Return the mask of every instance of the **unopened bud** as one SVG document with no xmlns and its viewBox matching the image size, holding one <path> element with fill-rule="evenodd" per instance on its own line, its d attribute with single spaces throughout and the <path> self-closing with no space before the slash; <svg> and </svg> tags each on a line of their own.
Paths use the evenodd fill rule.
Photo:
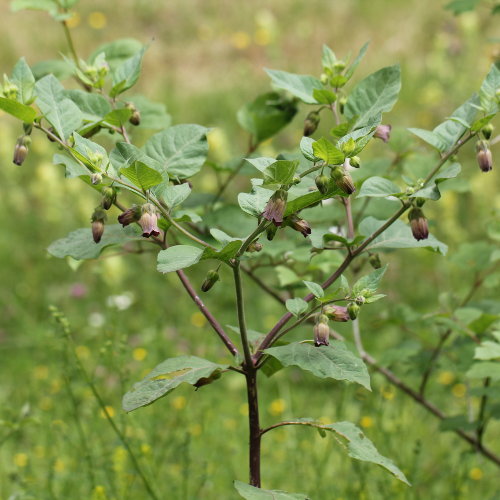
<svg viewBox="0 0 500 500">
<path fill-rule="evenodd" d="M 323 308 L 323 313 L 330 319 L 337 322 L 347 322 L 350 318 L 346 307 L 333 305 L 328 305 Z"/>
<path fill-rule="evenodd" d="M 355 192 L 356 190 L 354 183 L 351 176 L 341 167 L 336 167 L 331 170 L 331 175 L 337 187 L 341 190 L 346 194 L 349 195 Z"/>
<path fill-rule="evenodd" d="M 411 230 L 414 238 L 417 240 L 427 239 L 429 234 L 427 220 L 424 215 L 422 209 L 415 207 L 410 210 L 409 214 L 409 218 Z"/>
<path fill-rule="evenodd" d="M 303 135 L 307 137 L 311 136 L 316 130 L 320 122 L 320 117 L 318 112 L 316 111 L 311 111 L 307 116 L 304 122 L 304 128 Z"/>
<path fill-rule="evenodd" d="M 482 172 L 488 172 L 492 170 L 493 166 L 493 160 L 491 151 L 489 148 L 489 143 L 485 140 L 481 140 L 476 143 L 476 156 L 477 162 Z"/>
<path fill-rule="evenodd" d="M 355 320 L 357 318 L 360 308 L 360 306 L 355 303 L 353 303 L 351 302 L 347 307 L 348 314 L 351 320 Z"/>
<path fill-rule="evenodd" d="M 97 185 L 101 183 L 102 181 L 102 175 L 99 173 L 92 173 L 90 177 L 92 186 L 93 185 Z"/>
<path fill-rule="evenodd" d="M 28 147 L 25 145 L 21 143 L 23 142 L 18 141 L 15 146 L 13 158 L 13 163 L 17 165 L 22 165 L 26 158 L 28 153 Z"/>
<path fill-rule="evenodd" d="M 386 143 L 389 141 L 392 127 L 391 125 L 378 125 L 374 134 L 374 137 L 378 138 L 382 140 Z"/>
<path fill-rule="evenodd" d="M 351 167 L 358 168 L 360 167 L 361 161 L 359 157 L 358 156 L 354 156 L 349 159 L 349 163 Z"/>
<path fill-rule="evenodd" d="M 339 108 L 340 113 L 343 114 L 344 112 L 345 106 L 347 102 L 347 98 L 344 96 L 338 100 Z"/>
<path fill-rule="evenodd" d="M 101 195 L 102 193 L 102 199 L 101 204 L 104 209 L 107 210 L 112 206 L 116 199 L 116 195 L 117 195 L 116 191 L 113 187 L 109 186 L 102 188 Z"/>
<path fill-rule="evenodd" d="M 248 246 L 246 250 L 246 252 L 252 253 L 259 252 L 261 251 L 263 247 L 262 244 L 257 241 L 252 241 Z"/>
<path fill-rule="evenodd" d="M 292 184 L 296 185 L 300 183 L 301 182 L 301 178 L 298 176 L 294 176 L 292 179 Z"/>
<path fill-rule="evenodd" d="M 363 305 L 366 301 L 365 297 L 362 295 L 359 296 L 355 298 L 355 303 L 359 306 Z"/>
<path fill-rule="evenodd" d="M 326 85 L 328 82 L 329 78 L 327 74 L 326 73 L 322 73 L 320 76 L 320 80 L 323 85 Z"/>
<path fill-rule="evenodd" d="M 272 224 L 268 226 L 266 230 L 266 236 L 269 241 L 272 241 L 274 238 L 278 229 L 278 227 L 273 224 Z"/>
<path fill-rule="evenodd" d="M 326 175 L 322 174 L 318 175 L 315 179 L 315 183 L 320 193 L 324 194 L 328 193 L 330 186 L 330 180 Z"/>
<path fill-rule="evenodd" d="M 380 258 L 378 254 L 370 254 L 369 258 L 369 262 L 371 266 L 375 269 L 380 269 L 382 266 Z"/>
<path fill-rule="evenodd" d="M 333 64 L 333 68 L 334 72 L 340 73 L 345 69 L 346 65 L 345 61 L 342 60 L 338 60 Z"/>
<path fill-rule="evenodd" d="M 301 219 L 295 215 L 291 215 L 288 221 L 288 224 L 295 230 L 299 232 L 305 237 L 306 237 L 311 234 L 311 228 L 308 222 L 303 219 Z"/>
<path fill-rule="evenodd" d="M 132 223 L 138 222 L 142 214 L 141 207 L 137 205 L 133 205 L 133 206 L 121 213 L 118 217 L 118 221 L 123 227 L 127 226 Z"/>
<path fill-rule="evenodd" d="M 99 243 L 102 237 L 104 230 L 104 224 L 107 218 L 106 213 L 101 207 L 97 207 L 94 211 L 91 219 L 92 225 L 92 231 L 93 239 L 95 243 Z"/>
<path fill-rule="evenodd" d="M 494 126 L 490 123 L 489 123 L 483 127 L 482 130 L 483 137 L 487 140 L 489 140 L 490 139 L 494 129 Z"/>
<path fill-rule="evenodd" d="M 209 271 L 200 289 L 204 292 L 208 292 L 220 278 L 219 274 L 216 270 L 213 270 Z"/>
<path fill-rule="evenodd" d="M 141 116 L 139 111 L 137 110 L 135 110 L 129 119 L 129 121 L 132 125 L 136 126 L 140 125 L 141 120 Z"/>
</svg>

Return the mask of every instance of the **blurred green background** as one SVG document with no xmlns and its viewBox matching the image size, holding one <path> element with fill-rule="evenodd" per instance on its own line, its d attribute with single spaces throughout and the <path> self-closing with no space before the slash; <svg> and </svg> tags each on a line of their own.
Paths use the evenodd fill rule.
<svg viewBox="0 0 500 500">
<path fill-rule="evenodd" d="M 47 257 L 46 246 L 75 228 L 87 226 L 98 197 L 76 179 L 65 180 L 62 171 L 50 163 L 55 147 L 36 134 L 29 156 L 22 168 L 11 164 L 12 149 L 22 129 L 11 117 L 0 115 L 0 272 L 0 499 L 103 499 L 148 498 L 122 446 L 111 430 L 74 364 L 65 360 L 66 345 L 47 308 L 53 304 L 63 310 L 72 325 L 80 358 L 95 375 L 96 384 L 162 498 L 187 499 L 233 498 L 232 479 L 246 480 L 246 409 L 243 377 L 228 373 L 215 385 L 196 391 L 184 386 L 159 403 L 126 416 L 120 409 L 121 397 L 128 387 L 166 357 L 189 353 L 219 361 L 228 358 L 202 317 L 181 292 L 176 276 L 158 274 L 152 256 L 113 256 L 79 265 Z M 381 67 L 401 63 L 403 84 L 400 102 L 384 120 L 395 127 L 395 137 L 404 141 L 406 127 L 433 128 L 477 90 L 491 63 L 500 57 L 498 18 L 491 15 L 486 1 L 475 10 L 455 18 L 441 1 L 258 1 L 199 0 L 156 2 L 144 0 L 99 1 L 81 0 L 70 23 L 78 54 L 85 59 L 101 44 L 122 37 L 133 37 L 149 45 L 137 91 L 166 105 L 174 123 L 198 123 L 213 128 L 210 137 L 212 159 L 222 162 L 244 153 L 248 139 L 235 120 L 237 109 L 270 86 L 263 67 L 319 75 L 321 47 L 326 42 L 340 58 L 372 41 L 355 81 Z M 360 425 L 382 454 L 394 459 L 414 485 L 408 489 L 376 467 L 349 460 L 333 439 L 324 439 L 309 430 L 285 428 L 266 435 L 263 442 L 263 487 L 308 493 L 313 499 L 498 499 L 498 469 L 452 434 L 439 431 L 439 423 L 379 376 L 373 375 L 373 393 L 335 382 L 324 382 L 287 368 L 262 384 L 261 396 L 264 425 L 281 418 L 313 416 L 329 421 L 350 420 Z M 418 384 L 418 353 L 435 344 L 435 333 L 419 319 L 464 296 L 473 280 L 477 263 L 455 257 L 461 244 L 487 238 L 500 211 L 498 172 L 479 174 L 472 145 L 460 155 L 463 173 L 427 212 L 433 234 L 449 245 L 450 259 L 423 251 L 390 252 L 382 258 L 391 265 L 381 291 L 390 296 L 361 318 L 368 348 L 377 357 L 386 356 L 409 384 Z M 10 13 L 8 0 L 1 0 L 0 67 L 7 74 L 22 55 L 30 65 L 68 53 L 60 26 L 42 12 Z M 466 412 L 470 404 L 458 361 L 451 352 L 432 377 L 429 396 L 451 415 Z M 280 316 L 283 310 L 248 282 L 250 328 L 266 332 Z M 230 274 L 223 272 L 222 282 L 205 300 L 225 324 L 236 324 Z M 292 125 L 259 149 L 264 157 L 296 147 L 307 108 L 302 107 Z M 380 143 L 368 146 L 363 159 L 390 158 L 395 153 Z M 405 166 L 408 170 L 430 153 L 420 142 L 411 139 L 417 151 Z M 498 284 L 493 281 L 474 300 L 498 299 Z M 215 178 L 211 172 L 195 180 L 195 187 L 215 190 Z M 493 421 L 485 441 L 498 451 L 499 426 Z M 188 273 L 195 283 L 202 282 L 205 269 Z M 94 478 L 86 465 L 85 449 L 91 453 Z M 260 275 L 276 283 L 272 270 Z M 236 184 L 242 189 L 249 189 L 245 177 Z M 297 335 L 310 337 L 307 325 Z M 350 340 L 349 329 L 338 329 Z"/>
</svg>

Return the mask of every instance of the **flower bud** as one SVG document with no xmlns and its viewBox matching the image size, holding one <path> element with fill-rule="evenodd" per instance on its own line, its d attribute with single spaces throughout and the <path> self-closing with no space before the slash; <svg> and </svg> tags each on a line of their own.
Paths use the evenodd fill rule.
<svg viewBox="0 0 500 500">
<path fill-rule="evenodd" d="M 208 292 L 220 278 L 219 274 L 216 270 L 213 270 L 209 271 L 200 289 L 204 292 Z"/>
<path fill-rule="evenodd" d="M 269 225 L 266 230 L 266 236 L 269 241 L 272 241 L 274 238 L 278 229 L 277 226 L 273 225 Z"/>
<path fill-rule="evenodd" d="M 489 123 L 483 127 L 482 130 L 483 137 L 487 140 L 489 140 L 490 139 L 494 129 L 494 126 L 490 123 Z"/>
<path fill-rule="evenodd" d="M 246 250 L 246 252 L 252 253 L 259 252 L 261 251 L 263 247 L 262 244 L 257 241 L 252 241 L 248 246 Z"/>
<path fill-rule="evenodd" d="M 320 193 L 324 194 L 328 193 L 330 186 L 330 180 L 326 175 L 322 174 L 318 175 L 315 179 L 315 183 Z"/>
<path fill-rule="evenodd" d="M 345 61 L 342 60 L 338 60 L 333 64 L 333 68 L 334 72 L 340 73 L 345 69 L 346 65 Z"/>
<path fill-rule="evenodd" d="M 356 191 L 352 178 L 342 167 L 334 167 L 331 171 L 331 175 L 337 187 L 342 190 L 345 194 L 350 195 Z"/>
<path fill-rule="evenodd" d="M 378 125 L 374 134 L 374 137 L 378 138 L 382 140 L 386 143 L 389 141 L 392 127 L 391 125 Z"/>
<path fill-rule="evenodd" d="M 307 116 L 304 122 L 304 128 L 303 135 L 307 137 L 311 136 L 316 130 L 320 122 L 320 117 L 318 112 L 316 111 L 311 111 Z"/>
<path fill-rule="evenodd" d="M 355 303 L 359 306 L 363 305 L 366 301 L 366 298 L 362 295 L 359 296 L 355 298 Z"/>
<path fill-rule="evenodd" d="M 323 308 L 323 313 L 330 319 L 337 322 L 347 322 L 350 318 L 346 307 L 333 305 L 328 305 Z"/>
<path fill-rule="evenodd" d="M 323 85 L 326 85 L 328 82 L 329 78 L 327 74 L 326 73 L 322 73 L 320 76 L 320 80 Z"/>
<path fill-rule="evenodd" d="M 141 120 L 141 116 L 139 111 L 137 110 L 135 111 L 134 111 L 129 119 L 129 121 L 132 125 L 136 126 L 140 125 Z"/>
<path fill-rule="evenodd" d="M 369 258 L 369 262 L 371 266 L 375 269 L 380 269 L 382 266 L 380 258 L 378 254 L 370 254 Z"/>
<path fill-rule="evenodd" d="M 355 320 L 357 318 L 360 308 L 361 307 L 357 304 L 352 302 L 347 306 L 347 311 L 349 316 L 351 320 Z"/>
<path fill-rule="evenodd" d="M 26 158 L 28 153 L 28 147 L 18 140 L 18 141 L 15 146 L 13 158 L 13 163 L 17 165 L 22 165 Z"/>
<path fill-rule="evenodd" d="M 127 226 L 132 223 L 138 222 L 141 217 L 142 212 L 141 211 L 141 207 L 137 205 L 131 205 L 133 206 L 126 210 L 118 216 L 118 221 L 123 227 Z"/>
<path fill-rule="evenodd" d="M 92 173 L 90 177 L 92 186 L 93 185 L 97 185 L 101 183 L 102 181 L 102 175 L 99 173 Z"/>
<path fill-rule="evenodd" d="M 306 237 L 311 234 L 311 228 L 308 222 L 302 219 L 301 219 L 295 215 L 293 215 L 289 217 L 288 224 L 295 230 L 299 232 L 305 237 Z"/>
<path fill-rule="evenodd" d="M 422 209 L 414 207 L 410 210 L 409 215 L 409 219 L 413 237 L 417 240 L 427 239 L 429 234 L 427 220 L 424 215 Z"/>
<path fill-rule="evenodd" d="M 286 202 L 288 194 L 284 189 L 279 189 L 272 195 L 268 202 L 262 215 L 265 219 L 271 221 L 276 226 L 281 226 L 283 222 L 283 216 L 286 206 Z"/>
<path fill-rule="evenodd" d="M 314 335 L 314 341 L 316 348 L 322 345 L 329 346 L 329 339 L 330 329 L 328 325 L 328 318 L 324 315 L 320 315 L 316 324 L 313 329 Z"/>
<path fill-rule="evenodd" d="M 147 203 L 141 206 L 141 214 L 140 218 L 138 222 L 143 230 L 142 236 L 148 238 L 151 236 L 159 236 L 160 231 L 157 225 L 158 214 L 154 205 L 150 203 Z"/>
<path fill-rule="evenodd" d="M 349 163 L 351 167 L 358 168 L 360 167 L 361 161 L 359 157 L 358 156 L 354 156 L 350 158 L 349 159 Z"/>
<path fill-rule="evenodd" d="M 489 148 L 489 143 L 485 140 L 481 140 L 476 143 L 476 158 L 479 166 L 482 172 L 488 172 L 492 170 L 493 166 L 493 160 L 491 151 Z"/>
<path fill-rule="evenodd" d="M 91 219 L 92 225 L 92 231 L 93 239 L 95 243 L 99 243 L 103 234 L 104 230 L 104 224 L 107 217 L 105 211 L 101 207 L 97 207 L 94 211 Z"/>
<path fill-rule="evenodd" d="M 101 204 L 104 209 L 107 210 L 112 206 L 116 199 L 116 195 L 117 195 L 115 188 L 111 187 L 112 186 L 108 186 L 103 188 L 101 192 L 102 195 L 102 199 Z"/>
<path fill-rule="evenodd" d="M 344 96 L 338 100 L 339 108 L 340 113 L 343 114 L 344 112 L 345 106 L 347 102 L 347 98 Z"/>
</svg>

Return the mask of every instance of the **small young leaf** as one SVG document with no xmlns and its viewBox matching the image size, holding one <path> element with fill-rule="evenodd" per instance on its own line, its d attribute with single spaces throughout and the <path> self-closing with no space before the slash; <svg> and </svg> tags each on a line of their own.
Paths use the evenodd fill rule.
<svg viewBox="0 0 500 500">
<path fill-rule="evenodd" d="M 479 93 L 480 102 L 481 106 L 486 113 L 490 114 L 498 112 L 499 106 L 498 99 L 496 93 L 500 87 L 500 67 L 493 63 L 489 71 L 482 84 Z"/>
<path fill-rule="evenodd" d="M 320 298 L 324 296 L 324 291 L 322 287 L 318 284 L 313 282 L 307 281 L 303 281 L 303 282 L 309 290 L 315 297 Z"/>
<path fill-rule="evenodd" d="M 263 185 L 270 185 L 279 184 L 277 185 L 291 184 L 299 163 L 298 161 L 276 160 L 264 170 L 264 181 Z"/>
<path fill-rule="evenodd" d="M 331 378 L 337 380 L 343 380 L 351 382 L 355 382 L 370 390 L 370 378 L 366 367 L 363 361 L 346 348 L 343 341 L 332 340 L 329 346 L 324 346 L 316 347 L 308 343 L 293 342 L 285 346 L 269 348 L 265 350 L 266 353 L 276 358 L 285 366 L 297 366 L 304 370 L 308 371 L 320 378 Z"/>
<path fill-rule="evenodd" d="M 314 99 L 316 99 L 318 103 L 330 105 L 336 101 L 337 97 L 335 93 L 329 90 L 325 89 L 314 89 L 313 91 L 313 95 Z"/>
<path fill-rule="evenodd" d="M 345 73 L 346 78 L 349 79 L 351 78 L 358 66 L 364 57 L 368 48 L 370 42 L 366 42 L 362 47 L 359 52 L 356 58 L 353 62 L 348 68 Z"/>
<path fill-rule="evenodd" d="M 125 411 L 129 412 L 141 407 L 146 406 L 167 395 L 177 387 L 183 383 L 194 385 L 202 379 L 215 379 L 215 377 L 228 368 L 228 365 L 217 364 L 195 356 L 182 356 L 180 357 L 167 359 L 154 368 L 143 380 L 135 384 L 132 389 L 125 394 L 123 398 L 122 405 Z"/>
<path fill-rule="evenodd" d="M 138 160 L 128 167 L 120 170 L 121 174 L 128 179 L 135 185 L 144 191 L 146 191 L 152 187 L 160 184 L 163 180 L 162 175 L 157 171 L 151 168 L 143 162 Z"/>
<path fill-rule="evenodd" d="M 345 159 L 344 153 L 343 153 L 333 145 L 330 141 L 323 137 L 320 139 L 312 143 L 312 147 L 314 156 L 323 160 L 329 165 L 338 165 L 343 163 Z"/>
<path fill-rule="evenodd" d="M 315 140 L 310 137 L 302 137 L 300 144 L 300 148 L 302 153 L 306 159 L 315 162 L 319 160 L 314 154 L 313 147 Z"/>
<path fill-rule="evenodd" d="M 325 44 L 324 44 L 322 48 L 322 64 L 324 68 L 330 68 L 334 65 L 337 60 L 336 56 L 332 49 Z"/>
<path fill-rule="evenodd" d="M 294 298 L 292 299 L 288 299 L 286 302 L 286 306 L 287 310 L 297 317 L 304 313 L 308 308 L 308 303 L 303 300 L 304 299 L 298 298 Z"/>
<path fill-rule="evenodd" d="M 33 99 L 33 94 L 35 83 L 35 79 L 31 70 L 24 57 L 18 61 L 13 70 L 12 77 L 12 82 L 18 86 L 18 95 L 17 97 L 19 101 L 24 104 L 30 104 Z"/>
<path fill-rule="evenodd" d="M 138 53 L 126 60 L 117 67 L 112 76 L 113 78 L 113 86 L 110 92 L 110 97 L 115 97 L 129 89 L 136 84 L 140 74 L 142 59 L 146 48 L 144 47 Z"/>
<path fill-rule="evenodd" d="M 376 270 L 365 276 L 361 278 L 353 285 L 352 290 L 352 296 L 358 296 L 362 291 L 366 290 L 370 293 L 364 294 L 364 296 L 371 296 L 377 291 L 380 281 L 385 273 L 387 268 L 387 264 L 386 266 Z"/>
</svg>

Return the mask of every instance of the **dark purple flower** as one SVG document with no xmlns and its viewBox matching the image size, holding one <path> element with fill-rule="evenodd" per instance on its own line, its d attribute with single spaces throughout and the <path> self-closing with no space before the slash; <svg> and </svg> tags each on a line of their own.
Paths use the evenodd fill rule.
<svg viewBox="0 0 500 500">
<path fill-rule="evenodd" d="M 120 224 L 124 227 L 134 222 L 138 222 L 141 216 L 141 207 L 137 205 L 133 205 L 118 216 L 118 220 Z"/>
<path fill-rule="evenodd" d="M 266 219 L 272 222 L 276 226 L 281 226 L 283 222 L 283 217 L 286 206 L 287 195 L 287 191 L 280 189 L 274 193 L 269 200 L 262 215 Z"/>
<path fill-rule="evenodd" d="M 427 239 L 429 235 L 428 224 L 423 212 L 420 208 L 413 208 L 410 210 L 409 217 L 410 225 L 414 239 L 419 240 Z"/>
<path fill-rule="evenodd" d="M 481 140 L 476 143 L 476 156 L 477 162 L 482 172 L 488 172 L 492 170 L 493 166 L 493 160 L 492 155 L 488 142 L 484 140 Z"/>
<path fill-rule="evenodd" d="M 91 219 L 92 225 L 92 231 L 93 239 L 95 243 L 99 243 L 102 237 L 104 230 L 104 224 L 107 218 L 106 213 L 101 207 L 97 207 L 94 211 Z"/>
</svg>

